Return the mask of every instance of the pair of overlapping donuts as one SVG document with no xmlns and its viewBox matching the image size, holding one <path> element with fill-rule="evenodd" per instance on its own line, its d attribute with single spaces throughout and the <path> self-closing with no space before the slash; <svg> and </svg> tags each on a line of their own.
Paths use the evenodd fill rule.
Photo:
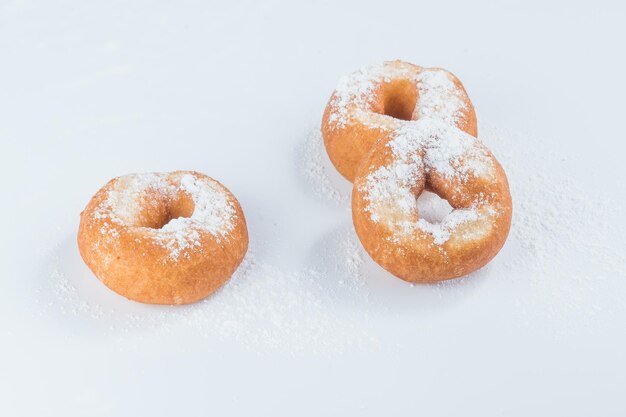
<svg viewBox="0 0 626 417">
<path fill-rule="evenodd" d="M 322 125 L 325 145 L 331 160 L 340 173 L 354 183 L 352 201 L 353 221 L 362 244 L 373 259 L 392 274 L 410 282 L 432 282 L 464 275 L 486 264 L 501 248 L 507 236 L 511 220 L 511 199 L 505 174 L 497 160 L 476 138 L 476 120 L 473 107 L 460 81 L 443 69 L 427 69 L 396 60 L 362 69 L 342 79 L 328 103 Z M 238 268 L 248 248 L 248 232 L 243 212 L 236 198 L 219 182 L 199 172 L 177 171 L 170 173 L 134 174 L 113 179 L 98 191 L 81 214 L 77 243 L 82 257 L 95 275 L 112 290 L 130 299 L 146 303 L 183 304 L 198 301 L 218 289 Z M 420 218 L 416 199 L 425 188 L 447 200 L 454 209 L 441 223 L 434 224 Z"/>
<path fill-rule="evenodd" d="M 440 68 L 423 68 L 400 60 L 363 68 L 342 79 L 327 105 L 322 124 L 322 129 L 326 150 L 335 167 L 347 179 L 353 182 L 352 203 L 352 216 L 357 235 L 370 256 L 387 271 L 407 281 L 419 283 L 434 282 L 465 275 L 487 264 L 499 251 L 507 238 L 511 223 L 512 203 L 506 175 L 496 158 L 477 138 L 477 123 L 474 108 L 462 84 L 452 73 Z M 421 217 L 417 199 L 424 190 L 432 191 L 449 203 L 454 209 L 438 223 L 432 223 Z"/>
</svg>

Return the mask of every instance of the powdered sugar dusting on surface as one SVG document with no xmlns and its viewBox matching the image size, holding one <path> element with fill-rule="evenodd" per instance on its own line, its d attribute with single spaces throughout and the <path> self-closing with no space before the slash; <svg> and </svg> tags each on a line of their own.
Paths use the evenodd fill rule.
<svg viewBox="0 0 626 417">
<path fill-rule="evenodd" d="M 324 200 L 332 202 L 339 205 L 344 204 L 350 200 L 350 186 L 337 172 L 332 165 L 325 150 L 322 133 L 319 127 L 317 126 L 310 130 L 305 139 L 298 152 L 298 157 L 296 161 L 299 173 L 311 188 L 314 194 Z"/>
<path fill-rule="evenodd" d="M 442 311 L 458 313 L 480 310 L 486 299 L 505 317 L 512 332 L 519 332 L 521 327 L 543 328 L 556 338 L 564 332 L 579 332 L 582 325 L 594 328 L 622 316 L 625 275 L 626 255 L 622 249 L 626 231 L 620 201 L 595 189 L 582 189 L 578 181 L 580 161 L 572 161 L 572 171 L 563 170 L 562 155 L 550 150 L 550 139 L 482 125 L 482 138 L 498 155 L 509 176 L 515 213 L 509 239 L 500 254 L 486 267 L 464 278 L 431 285 L 410 285 L 391 277 L 367 257 L 357 239 L 349 218 L 339 230 L 334 221 L 329 227 L 331 233 L 310 244 L 316 247 L 301 267 L 293 270 L 279 267 L 266 260 L 262 251 L 244 261 L 229 283 L 203 302 L 188 306 L 146 306 L 128 301 L 107 289 L 89 272 L 76 251 L 74 236 L 68 236 L 60 243 L 59 229 L 49 238 L 59 246 L 45 245 L 49 264 L 33 297 L 40 318 L 70 337 L 91 337 L 114 342 L 120 349 L 153 348 L 155 343 L 178 340 L 179 333 L 184 336 L 180 349 L 201 347 L 211 353 L 211 343 L 235 343 L 236 347 L 259 353 L 267 351 L 290 355 L 313 352 L 332 355 L 386 349 L 404 343 L 400 335 L 409 328 L 421 337 L 430 337 Z M 445 201 L 425 191 L 418 199 L 419 216 L 433 223 L 440 221 L 453 210 Z M 69 228 L 76 223 L 73 216 L 66 221 Z M 252 234 L 251 243 L 263 238 Z M 583 263 L 571 261 L 575 258 L 586 259 Z"/>
<path fill-rule="evenodd" d="M 500 161 L 507 171 L 513 200 L 513 218 L 507 246 L 511 246 L 511 254 L 502 258 L 501 275 L 508 277 L 506 271 L 522 279 L 512 280 L 510 284 L 519 295 L 516 303 L 528 326 L 542 326 L 548 323 L 560 323 L 554 332 L 555 336 L 594 322 L 601 316 L 610 317 L 610 309 L 616 306 L 625 306 L 618 282 L 626 279 L 626 254 L 616 242 L 623 242 L 626 235 L 626 224 L 621 220 L 624 211 L 614 196 L 593 187 L 582 189 L 578 179 L 581 161 L 568 160 L 568 151 L 557 151 L 549 138 L 483 124 L 482 136 L 498 154 Z M 582 175 L 599 176 L 597 172 L 586 172 Z M 599 183 L 602 179 L 594 178 L 590 183 Z"/>
<path fill-rule="evenodd" d="M 405 237 L 419 230 L 433 236 L 434 244 L 441 245 L 449 240 L 452 231 L 460 225 L 478 219 L 480 213 L 474 208 L 453 210 L 438 223 L 433 223 L 423 218 L 419 218 L 415 188 L 421 189 L 426 175 L 432 171 L 449 178 L 454 178 L 462 184 L 470 176 L 490 176 L 493 169 L 493 163 L 482 147 L 476 145 L 476 139 L 460 130 L 441 122 L 430 119 L 422 119 L 414 122 L 407 123 L 387 145 L 392 150 L 394 157 L 390 165 L 381 167 L 369 174 L 363 187 L 368 203 L 366 209 L 374 222 L 384 221 L 396 232 Z"/>
<path fill-rule="evenodd" d="M 139 341 L 135 336 L 151 328 L 151 338 L 170 338 L 177 332 L 182 332 L 187 338 L 191 336 L 206 339 L 212 343 L 234 343 L 245 349 L 259 353 L 279 351 L 294 356 L 303 352 L 334 355 L 353 351 L 370 351 L 377 348 L 378 342 L 365 325 L 354 317 L 339 315 L 330 307 L 347 286 L 357 293 L 360 287 L 354 286 L 362 259 L 357 249 L 350 247 L 351 259 L 343 283 L 330 282 L 319 268 L 305 268 L 298 270 L 286 270 L 258 260 L 250 251 L 230 280 L 216 293 L 197 303 L 184 306 L 149 306 L 130 302 L 112 293 L 94 279 L 66 273 L 60 260 L 56 258 L 51 267 L 49 287 L 39 290 L 39 298 L 44 292 L 50 292 L 54 297 L 46 302 L 39 302 L 42 315 L 60 314 L 64 317 L 87 322 L 90 331 L 101 332 L 103 336 L 111 337 L 126 349 Z M 88 284 L 93 284 L 99 297 L 89 292 Z M 113 304 L 123 307 L 119 309 L 109 307 Z M 102 301 L 102 292 L 107 300 Z"/>
<path fill-rule="evenodd" d="M 215 181 L 182 172 L 169 174 L 161 173 L 131 174 L 118 179 L 101 204 L 94 212 L 94 217 L 106 220 L 102 231 L 105 238 L 110 239 L 118 231 L 108 226 L 108 221 L 121 226 L 136 227 L 137 218 L 141 213 L 144 204 L 151 204 L 156 207 L 176 198 L 178 193 L 182 192 L 193 198 L 194 210 L 190 217 L 179 217 L 171 220 L 159 229 L 142 227 L 146 233 L 151 234 L 155 240 L 168 249 L 171 259 L 176 260 L 189 249 L 200 245 L 200 232 L 207 232 L 220 239 L 228 235 L 234 226 L 235 209 L 230 198 Z M 158 198 L 145 198 L 148 192 Z"/>
</svg>

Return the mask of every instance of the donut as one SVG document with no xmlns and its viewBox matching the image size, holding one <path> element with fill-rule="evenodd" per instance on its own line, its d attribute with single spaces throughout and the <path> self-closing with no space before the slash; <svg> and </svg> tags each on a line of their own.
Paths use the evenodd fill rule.
<svg viewBox="0 0 626 417">
<path fill-rule="evenodd" d="M 390 139 L 377 142 L 361 162 L 355 176 L 352 194 L 352 216 L 356 232 L 363 246 L 372 259 L 395 276 L 413 283 L 435 282 L 465 275 L 484 266 L 498 253 L 507 238 L 511 223 L 512 203 L 506 174 L 494 155 L 475 137 L 442 120 L 434 118 L 422 118 L 405 124 L 393 132 Z M 449 203 L 453 210 L 439 222 L 430 222 L 420 216 L 417 199 L 424 190 L 432 191 Z"/>
<path fill-rule="evenodd" d="M 338 171 L 347 179 L 352 182 L 359 164 L 375 143 L 382 139 L 389 139 L 395 131 L 409 121 L 427 117 L 455 126 L 473 136 L 477 136 L 477 124 L 474 108 L 461 82 L 449 71 L 439 68 L 425 68 L 397 60 L 364 67 L 348 76 L 341 78 L 326 107 L 322 122 L 322 131 L 325 147 L 330 159 Z"/>
<path fill-rule="evenodd" d="M 112 179 L 93 196 L 80 216 L 78 247 L 83 260 L 98 279 L 115 292 L 134 301 L 153 304 L 183 304 L 195 302 L 216 291 L 234 272 L 241 262 L 248 248 L 248 232 L 243 212 L 237 200 L 226 187 L 208 176 L 194 171 L 177 171 L 169 173 L 151 173 L 126 175 Z"/>
</svg>

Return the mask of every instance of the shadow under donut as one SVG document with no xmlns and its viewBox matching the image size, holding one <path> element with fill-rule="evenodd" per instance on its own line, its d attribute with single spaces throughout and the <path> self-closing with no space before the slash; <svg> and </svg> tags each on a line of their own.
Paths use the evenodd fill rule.
<svg viewBox="0 0 626 417">
<path fill-rule="evenodd" d="M 204 299 L 192 304 L 173 306 L 144 304 L 130 300 L 114 292 L 101 282 L 87 267 L 80 256 L 74 234 L 67 236 L 56 246 L 43 268 L 37 292 L 37 302 L 40 308 L 39 314 L 57 323 L 69 332 L 84 335 L 114 336 L 121 340 L 126 335 L 140 336 L 149 333 L 163 334 L 186 324 L 192 324 L 195 316 L 201 315 L 207 304 L 221 292 L 228 291 L 227 287 L 231 281 L 242 279 L 248 273 L 250 260 L 248 254 L 230 279 L 214 293 Z"/>
<path fill-rule="evenodd" d="M 491 274 L 488 266 L 464 277 L 432 284 L 412 284 L 397 278 L 374 262 L 364 250 L 355 232 L 351 221 L 347 219 L 322 237 L 312 248 L 308 257 L 309 263 L 323 275 L 324 289 L 333 295 L 345 308 L 349 306 L 376 314 L 384 312 L 402 314 L 408 312 L 422 314 L 444 310 L 461 302 L 481 287 Z"/>
<path fill-rule="evenodd" d="M 80 256 L 74 234 L 65 237 L 53 250 L 41 273 L 42 279 L 38 292 L 38 303 L 41 308 L 41 314 L 53 320 L 71 332 L 83 334 L 107 334 L 112 332 L 129 330 L 134 322 L 140 322 L 143 315 L 153 315 L 165 311 L 171 307 L 142 304 L 131 301 L 115 293 L 98 280 L 85 264 Z M 158 321 L 154 320 L 150 327 L 159 325 Z"/>
<path fill-rule="evenodd" d="M 336 171 L 327 154 L 324 145 L 322 133 L 318 123 L 314 128 L 309 129 L 303 140 L 299 142 L 296 151 L 296 159 L 295 157 L 298 178 L 317 199 L 339 205 L 349 204 L 352 185 Z"/>
</svg>

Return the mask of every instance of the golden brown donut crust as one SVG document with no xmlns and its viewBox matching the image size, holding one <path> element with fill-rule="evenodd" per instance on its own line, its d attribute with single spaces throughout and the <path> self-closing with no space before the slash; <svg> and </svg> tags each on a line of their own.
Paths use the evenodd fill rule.
<svg viewBox="0 0 626 417">
<path fill-rule="evenodd" d="M 417 120 L 421 115 L 413 109 L 419 108 L 421 99 L 420 92 L 442 97 L 435 97 L 444 102 L 451 99 L 458 100 L 458 108 L 453 118 L 446 114 L 442 118 L 471 135 L 477 137 L 477 122 L 474 108 L 460 80 L 447 70 L 440 68 L 425 68 L 397 60 L 383 63 L 379 66 L 366 67 L 344 78 L 332 95 L 325 109 L 322 122 L 322 132 L 327 152 L 334 166 L 346 179 L 353 182 L 358 165 L 374 144 L 380 140 L 389 139 L 404 120 Z M 438 91 L 436 82 L 430 92 L 428 88 L 433 75 L 448 77 L 453 85 L 450 91 Z M 355 84 L 363 85 L 369 83 L 369 88 L 359 88 Z M 430 103 L 436 106 L 440 103 Z"/>
<path fill-rule="evenodd" d="M 169 192 L 165 193 L 158 187 L 149 187 L 138 194 L 124 189 L 123 181 L 127 181 L 128 176 L 113 179 L 97 192 L 81 214 L 78 235 L 78 245 L 81 256 L 94 274 L 108 287 L 119 294 L 138 302 L 156 304 L 183 304 L 195 302 L 214 292 L 233 274 L 242 260 L 248 248 L 248 235 L 245 217 L 238 201 L 227 188 L 217 181 L 201 173 L 190 171 L 178 171 L 167 174 L 134 174 L 160 176 Z M 225 230 L 208 230 L 200 220 L 173 232 L 164 232 L 165 225 L 173 219 L 192 217 L 196 209 L 193 195 L 181 186 L 183 180 L 209 187 L 227 207 Z M 132 221 L 121 220 L 112 214 L 108 201 L 112 192 L 116 192 L 136 203 L 138 207 Z"/>
</svg>

